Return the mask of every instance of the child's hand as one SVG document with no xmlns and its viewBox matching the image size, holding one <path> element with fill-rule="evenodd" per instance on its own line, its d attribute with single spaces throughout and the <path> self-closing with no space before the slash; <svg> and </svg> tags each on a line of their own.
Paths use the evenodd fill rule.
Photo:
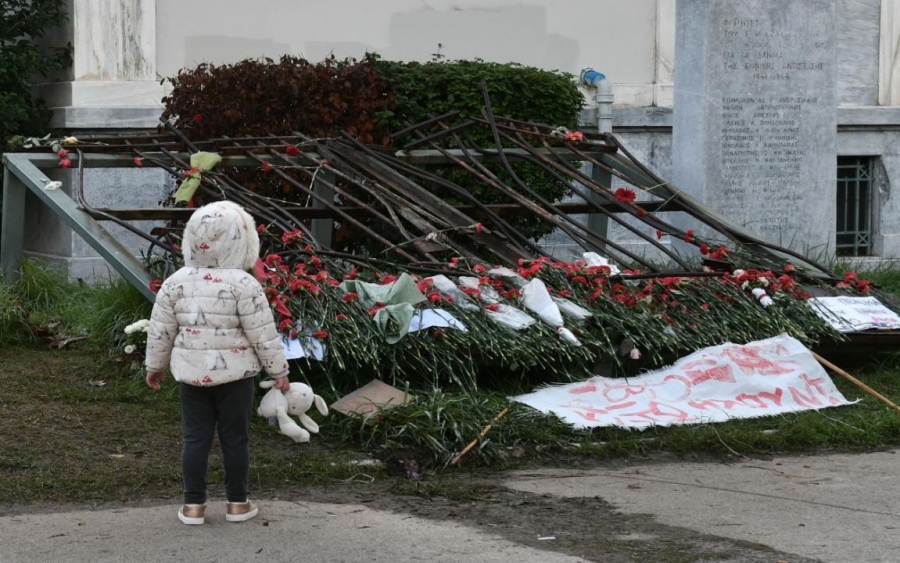
<svg viewBox="0 0 900 563">
<path fill-rule="evenodd" d="M 287 376 L 281 377 L 275 379 L 274 388 L 275 388 L 283 392 L 286 392 L 290 390 L 290 382 Z"/>
<path fill-rule="evenodd" d="M 161 389 L 160 385 L 165 379 L 165 372 L 149 371 L 148 369 L 145 381 L 146 385 L 157 392 Z"/>
</svg>

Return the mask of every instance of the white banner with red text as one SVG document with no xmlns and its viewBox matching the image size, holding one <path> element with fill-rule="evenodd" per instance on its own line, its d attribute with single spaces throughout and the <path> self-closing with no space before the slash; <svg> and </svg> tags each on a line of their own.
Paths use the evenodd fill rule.
<svg viewBox="0 0 900 563">
<path fill-rule="evenodd" d="M 740 418 L 751 418 L 854 404 L 842 395 L 823 368 L 804 345 L 792 337 L 782 335 L 744 345 L 728 343 L 700 350 L 679 360 L 670 367 L 627 378 L 607 378 L 599 376 L 577 383 L 546 387 L 511 399 L 546 413 L 552 413 L 577 428 L 609 426 L 637 429 L 648 427 L 719 422 Z"/>
</svg>

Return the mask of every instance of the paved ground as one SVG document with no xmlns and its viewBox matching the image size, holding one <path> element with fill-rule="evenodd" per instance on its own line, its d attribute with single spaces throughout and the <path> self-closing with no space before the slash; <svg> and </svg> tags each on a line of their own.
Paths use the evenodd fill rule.
<svg viewBox="0 0 900 563">
<path fill-rule="evenodd" d="M 621 468 L 612 470 L 573 471 L 555 470 L 521 472 L 511 475 L 505 486 L 519 490 L 565 497 L 600 496 L 623 512 L 652 514 L 659 523 L 688 528 L 719 536 L 764 544 L 781 551 L 831 563 L 900 563 L 900 456 L 897 451 L 880 453 L 782 458 L 731 463 L 669 463 Z"/>
<path fill-rule="evenodd" d="M 889 453 L 835 455 L 721 463 L 659 463 L 582 471 L 558 469 L 509 473 L 503 485 L 514 490 L 577 499 L 601 497 L 625 514 L 651 514 L 661 524 L 754 543 L 752 558 L 720 557 L 708 560 L 736 563 L 747 561 L 820 561 L 828 563 L 900 563 L 900 488 L 897 484 L 900 455 Z M 466 518 L 430 519 L 401 512 L 379 511 L 362 505 L 265 500 L 260 518 L 239 525 L 225 523 L 221 503 L 211 505 L 206 526 L 186 527 L 175 518 L 176 505 L 82 511 L 29 513 L 0 517 L 0 563 L 218 561 L 257 561 L 273 563 L 285 561 L 374 562 L 537 562 L 548 563 L 584 561 L 575 549 L 557 549 L 573 555 L 540 549 L 545 543 L 535 535 L 529 546 Z M 549 549 L 554 534 L 566 532 L 549 525 L 544 529 Z"/>
<path fill-rule="evenodd" d="M 469 561 L 539 563 L 572 563 L 583 559 L 523 547 L 499 537 L 477 532 L 459 523 L 441 523 L 394 513 L 371 510 L 362 506 L 278 501 L 266 501 L 258 518 L 242 524 L 225 523 L 223 507 L 213 505 L 204 526 L 184 526 L 174 517 L 178 506 L 167 506 L 53 514 L 30 514 L 0 519 L 0 563 L 99 562 L 164 562 L 205 561 L 209 562 L 256 561 L 270 563 L 289 562 L 373 562 L 400 563 L 418 561 L 457 563 Z"/>
</svg>

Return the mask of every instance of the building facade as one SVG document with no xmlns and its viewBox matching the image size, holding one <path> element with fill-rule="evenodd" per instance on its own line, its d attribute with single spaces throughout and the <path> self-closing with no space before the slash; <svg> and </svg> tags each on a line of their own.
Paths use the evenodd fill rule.
<svg viewBox="0 0 900 563">
<path fill-rule="evenodd" d="M 55 110 L 53 126 L 75 131 L 154 128 L 161 112 L 165 86 L 160 80 L 203 62 L 222 64 L 250 58 L 292 54 L 316 61 L 332 54 L 341 59 L 375 52 L 389 60 L 430 61 L 437 54 L 448 59 L 479 59 L 566 71 L 576 76 L 587 67 L 605 73 L 614 91 L 613 133 L 662 178 L 670 178 L 673 171 L 672 146 L 677 0 L 384 0 L 376 3 L 363 0 L 257 0 L 253 2 L 198 0 L 183 2 L 172 0 L 70 0 L 71 22 L 56 39 L 74 44 L 74 64 L 67 73 L 44 87 L 45 97 Z M 837 158 L 833 167 L 838 199 L 835 216 L 814 219 L 835 222 L 835 241 L 831 241 L 838 255 L 883 259 L 900 259 L 900 198 L 892 196 L 892 184 L 900 178 L 900 0 L 836 0 Z M 30 251 L 43 255 L 75 256 L 87 269 L 95 258 L 80 249 L 38 248 L 42 243 L 35 240 Z M 588 107 L 583 117 L 584 127 L 593 126 L 593 92 L 585 90 Z M 567 241 L 551 236 L 545 243 L 566 250 Z"/>
</svg>

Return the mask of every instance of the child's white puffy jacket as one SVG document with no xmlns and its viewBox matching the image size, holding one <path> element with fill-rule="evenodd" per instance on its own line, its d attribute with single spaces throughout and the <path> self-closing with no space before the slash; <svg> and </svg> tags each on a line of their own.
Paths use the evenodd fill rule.
<svg viewBox="0 0 900 563">
<path fill-rule="evenodd" d="M 259 240 L 253 218 L 237 204 L 221 200 L 194 211 L 186 226 L 182 242 L 185 266 L 166 279 L 158 292 L 150 321 L 145 364 L 148 370 L 163 371 L 169 366 L 177 381 L 199 386 L 217 385 L 255 375 L 263 370 L 272 377 L 287 376 L 288 366 L 273 315 L 260 283 L 247 271 L 253 267 L 259 255 Z"/>
</svg>

